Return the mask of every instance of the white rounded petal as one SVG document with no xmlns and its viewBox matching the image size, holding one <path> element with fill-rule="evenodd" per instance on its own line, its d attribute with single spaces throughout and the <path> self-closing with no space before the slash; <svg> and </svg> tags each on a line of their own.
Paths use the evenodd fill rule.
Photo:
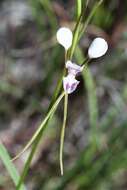
<svg viewBox="0 0 127 190">
<path fill-rule="evenodd" d="M 108 45 L 106 41 L 102 38 L 98 38 L 94 39 L 88 50 L 88 54 L 89 58 L 97 58 L 102 56 L 106 53 L 108 49 Z"/>
<path fill-rule="evenodd" d="M 57 40 L 59 43 L 60 44 L 67 50 L 71 47 L 72 43 L 73 35 L 70 29 L 65 27 L 60 28 L 57 32 L 57 36 L 56 34 L 57 37 Z"/>
</svg>

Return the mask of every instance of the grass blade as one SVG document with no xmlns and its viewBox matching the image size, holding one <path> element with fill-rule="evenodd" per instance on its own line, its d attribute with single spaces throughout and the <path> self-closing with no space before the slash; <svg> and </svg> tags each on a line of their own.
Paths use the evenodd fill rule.
<svg viewBox="0 0 127 190">
<path fill-rule="evenodd" d="M 82 0 L 77 0 L 77 20 L 80 16 L 82 11 Z"/>
<path fill-rule="evenodd" d="M 59 154 L 60 161 L 60 165 L 61 175 L 63 175 L 63 148 L 64 144 L 65 130 L 67 118 L 67 113 L 68 99 L 68 95 L 66 92 L 65 96 L 64 105 L 64 113 L 63 124 L 61 132 L 60 145 L 60 156 Z"/>
<path fill-rule="evenodd" d="M 79 39 L 79 35 L 81 27 L 82 18 L 82 14 L 81 14 L 76 25 L 73 34 L 74 32 L 73 37 L 72 45 L 68 53 L 69 55 L 68 54 L 68 59 L 72 59 L 72 57 L 74 53 L 76 47 Z"/>
<path fill-rule="evenodd" d="M 87 66 L 87 71 L 84 70 L 83 75 L 83 79 L 84 79 L 87 90 L 88 98 L 88 104 L 89 110 L 90 122 L 91 130 L 93 131 L 91 131 L 93 143 L 94 141 L 97 145 L 98 144 L 97 139 L 97 134 L 98 118 L 98 106 L 97 102 L 96 89 L 91 73 L 88 67 Z"/>
<path fill-rule="evenodd" d="M 90 13 L 90 14 L 87 18 L 84 24 L 82 23 L 84 18 L 84 10 L 81 10 L 80 9 L 81 13 L 79 17 L 76 25 L 74 30 L 73 39 L 72 45 L 68 53 L 68 59 L 72 59 L 72 57 L 75 51 L 75 49 L 77 45 L 77 44 L 84 33 L 87 27 L 91 20 L 98 8 L 101 4 L 103 1 L 104 0 L 101 0 L 96 3 L 95 4 L 91 12 Z M 89 3 L 89 2 L 90 1 L 86 2 Z"/>
<path fill-rule="evenodd" d="M 17 156 L 12 159 L 12 161 L 13 161 L 19 158 L 32 144 L 35 140 L 42 129 L 49 119 L 52 114 L 53 111 L 54 113 L 54 111 L 63 97 L 64 95 L 64 91 L 59 97 L 53 106 L 50 110 L 45 118 L 37 130 L 34 134 L 33 136 L 27 144 L 23 149 Z"/>
<path fill-rule="evenodd" d="M 98 106 L 97 99 L 96 90 L 93 78 L 92 77 L 91 73 L 88 67 L 88 65 L 86 71 L 85 69 L 82 75 L 87 89 L 88 99 L 89 114 L 90 118 L 90 122 L 92 138 L 96 145 L 98 144 L 97 139 L 97 134 L 98 118 Z M 82 62 L 82 61 L 84 58 L 83 54 L 79 47 L 77 47 L 77 51 L 75 52 L 75 56 L 78 62 Z"/>
<path fill-rule="evenodd" d="M 15 185 L 16 186 L 17 185 L 20 178 L 20 177 L 17 170 L 16 169 L 14 165 L 10 160 L 10 157 L 6 149 L 2 143 L 0 141 L 0 157 L 9 174 Z M 26 190 L 25 186 L 23 184 L 20 189 L 21 190 Z"/>
<path fill-rule="evenodd" d="M 47 120 L 45 120 L 41 123 L 43 123 L 43 127 L 41 124 L 41 130 L 39 127 L 39 131 L 38 131 L 34 134 L 37 134 L 35 140 L 34 138 L 34 143 L 32 147 L 32 149 L 28 158 L 24 167 L 24 169 L 22 173 L 21 177 L 18 184 L 16 188 L 16 190 L 20 190 L 20 188 L 28 172 L 29 167 L 35 152 L 38 145 L 42 136 L 43 132 L 47 126 L 49 121 L 53 116 L 56 110 L 58 105 L 64 96 L 65 94 L 65 92 L 63 92 L 56 101 L 53 106 L 49 112 L 50 113 L 46 116 L 49 116 L 45 118 L 47 118 Z"/>
</svg>

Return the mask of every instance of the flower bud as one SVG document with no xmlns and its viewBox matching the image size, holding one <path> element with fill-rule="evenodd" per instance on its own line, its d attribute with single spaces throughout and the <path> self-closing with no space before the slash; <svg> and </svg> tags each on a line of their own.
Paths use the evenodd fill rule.
<svg viewBox="0 0 127 190">
<path fill-rule="evenodd" d="M 92 58 L 90 59 L 94 58 L 98 58 L 102 56 L 106 53 L 108 49 L 108 45 L 106 41 L 102 38 L 97 37 L 99 38 L 95 38 L 90 46 L 88 50 L 88 54 L 89 58 Z"/>
<path fill-rule="evenodd" d="M 67 50 L 71 47 L 72 43 L 73 35 L 70 29 L 65 27 L 60 28 L 57 32 L 57 37 L 56 35 L 57 39 L 57 40 L 59 43 L 60 44 L 66 49 L 64 50 Z"/>
</svg>

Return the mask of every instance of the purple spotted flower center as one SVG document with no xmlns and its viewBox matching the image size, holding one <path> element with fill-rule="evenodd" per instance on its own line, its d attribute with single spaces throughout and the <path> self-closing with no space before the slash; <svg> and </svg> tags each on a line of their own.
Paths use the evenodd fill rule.
<svg viewBox="0 0 127 190">
<path fill-rule="evenodd" d="M 75 63 L 70 62 L 72 61 L 67 61 L 66 66 L 66 67 L 68 70 L 68 74 L 67 76 L 63 78 L 63 85 L 65 92 L 67 92 L 69 94 L 75 91 L 79 83 L 79 82 L 80 81 L 76 80 L 76 76 L 80 73 L 81 73 L 83 69 L 84 68 L 80 66 L 75 64 Z"/>
</svg>

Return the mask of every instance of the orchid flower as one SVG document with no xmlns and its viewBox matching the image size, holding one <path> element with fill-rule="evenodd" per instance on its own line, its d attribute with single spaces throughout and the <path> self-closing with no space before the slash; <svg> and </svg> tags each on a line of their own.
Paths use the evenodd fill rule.
<svg viewBox="0 0 127 190">
<path fill-rule="evenodd" d="M 80 82 L 74 78 L 80 73 L 81 73 L 84 67 L 85 66 L 80 66 L 76 64 L 71 62 L 72 61 L 67 61 L 66 63 L 66 67 L 68 70 L 68 74 L 67 76 L 63 78 L 63 86 L 66 93 L 69 94 L 73 93 L 76 89 L 78 85 Z"/>
<path fill-rule="evenodd" d="M 70 74 L 67 75 L 67 76 L 63 78 L 63 83 L 64 91 L 68 94 L 70 94 L 75 91 L 77 87 L 80 82 L 77 80 L 76 80 L 74 76 Z"/>
<path fill-rule="evenodd" d="M 76 79 L 77 75 L 81 73 L 83 70 L 84 66 L 80 66 L 74 63 L 70 60 L 67 59 L 71 59 L 69 58 L 73 56 L 77 44 L 86 28 L 95 12 L 103 0 L 99 0 L 95 5 L 93 9 L 84 24 L 84 2 L 80 0 L 78 4 L 82 5 L 83 2 L 83 6 L 78 7 L 78 12 L 79 11 L 81 15 L 80 15 L 76 23 L 74 30 L 74 35 L 69 28 L 65 27 L 61 27 L 57 32 L 56 36 L 58 43 L 64 47 L 65 53 L 65 66 L 67 70 L 67 76 L 63 76 L 63 83 L 64 93 L 63 91 L 59 97 L 58 97 L 56 101 L 55 100 L 60 91 L 61 87 L 61 79 L 59 83 L 56 90 L 48 110 L 49 110 L 45 118 L 33 136 L 27 144 L 23 150 L 23 151 L 18 154 L 13 160 L 17 158 L 27 149 L 33 144 L 32 149 L 24 167 L 23 172 L 19 181 L 17 185 L 16 184 L 16 189 L 19 190 L 26 175 L 35 151 L 41 138 L 43 129 L 45 128 L 50 120 L 53 116 L 59 104 L 63 97 L 65 98 L 64 101 L 64 114 L 61 132 L 60 143 L 60 148 L 59 155 L 60 165 L 61 175 L 63 175 L 63 157 L 64 141 L 66 124 L 67 120 L 68 102 L 68 94 L 70 94 L 74 92 L 78 86 L 80 82 Z M 108 49 L 108 45 L 106 41 L 102 38 L 98 38 L 94 39 L 88 50 L 88 59 L 87 59 L 82 63 L 85 64 L 91 59 L 96 58 L 103 56 L 106 53 Z M 88 5 L 88 0 L 86 3 L 86 8 Z M 83 7 L 83 11 L 81 8 Z"/>
<path fill-rule="evenodd" d="M 73 75 L 76 76 L 82 72 L 84 68 L 84 66 L 80 66 L 76 64 L 71 62 L 72 61 L 67 61 L 66 64 L 66 68 L 68 69 L 68 73 Z"/>
<path fill-rule="evenodd" d="M 78 65 L 70 60 L 66 61 L 65 59 L 65 67 L 67 70 L 67 76 L 64 76 L 63 79 L 63 86 L 65 94 L 64 109 L 64 115 L 62 128 L 61 132 L 60 145 L 60 163 L 61 175 L 63 175 L 63 154 L 64 142 L 65 130 L 67 118 L 68 97 L 68 94 L 70 94 L 74 92 L 78 86 L 80 82 L 77 79 L 76 81 L 76 76 L 82 72 L 84 68 L 84 64 L 83 66 Z M 101 57 L 102 56 L 106 53 L 108 49 L 108 45 L 106 41 L 102 38 L 95 38 L 90 46 L 88 50 L 88 54 L 89 60 L 95 58 Z M 70 29 L 65 27 L 61 27 L 57 32 L 57 35 L 56 35 L 58 43 L 62 45 L 65 49 L 65 58 L 67 54 L 69 49 L 72 45 L 73 39 L 73 35 Z M 86 59 L 84 63 L 88 62 L 86 61 Z"/>
</svg>

